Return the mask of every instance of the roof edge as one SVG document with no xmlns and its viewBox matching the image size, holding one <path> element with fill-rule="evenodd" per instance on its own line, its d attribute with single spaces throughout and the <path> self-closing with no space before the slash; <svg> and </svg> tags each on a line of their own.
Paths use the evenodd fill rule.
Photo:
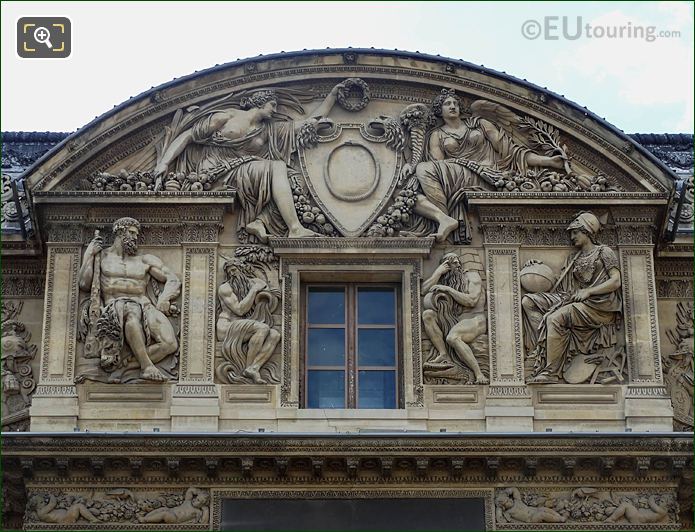
<svg viewBox="0 0 695 532">
<path fill-rule="evenodd" d="M 500 71 L 459 59 L 455 59 L 426 53 L 372 48 L 348 48 L 304 49 L 300 51 L 281 52 L 241 59 L 213 66 L 169 81 L 149 89 L 120 103 L 97 117 L 65 138 L 26 169 L 23 176 L 30 173 L 59 151 L 73 138 L 89 129 L 94 125 L 114 115 L 135 102 L 148 98 L 156 92 L 218 71 L 256 61 L 264 61 L 284 58 L 317 55 L 329 55 L 350 53 L 400 57 L 410 59 L 419 59 L 457 66 L 472 70 L 546 94 L 558 100 L 595 121 L 617 136 L 621 138 L 638 150 L 640 154 L 676 180 L 676 174 L 660 160 L 625 132 L 586 108 L 549 89 Z"/>
</svg>

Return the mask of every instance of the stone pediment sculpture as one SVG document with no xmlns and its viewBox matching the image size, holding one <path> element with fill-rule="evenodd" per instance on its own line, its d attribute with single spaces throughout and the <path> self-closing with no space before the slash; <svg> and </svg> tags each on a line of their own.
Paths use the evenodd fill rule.
<svg viewBox="0 0 695 532">
<path fill-rule="evenodd" d="M 622 190 L 620 184 L 605 175 L 572 168 L 568 151 L 558 129 L 539 119 L 519 116 L 502 105 L 486 100 L 473 100 L 464 111 L 462 98 L 452 89 L 444 89 L 428 104 L 409 104 L 394 117 L 382 116 L 338 124 L 327 118 L 335 103 L 353 114 L 368 107 L 370 96 L 368 84 L 359 78 L 351 78 L 334 86 L 324 100 L 309 114 L 293 120 L 278 109 L 304 113 L 303 103 L 311 101 L 311 92 L 268 88 L 230 94 L 206 104 L 178 110 L 156 144 L 157 156 L 154 168 L 93 173 L 82 186 L 97 191 L 136 191 L 201 192 L 225 189 L 234 192 L 241 208 L 237 226 L 241 241 L 267 242 L 269 235 L 294 237 L 323 236 L 421 236 L 434 235 L 438 242 L 452 237 L 454 243 L 471 243 L 471 229 L 465 206 L 467 192 L 489 190 L 508 192 L 606 192 Z M 349 95 L 357 92 L 357 103 L 348 103 Z"/>
<path fill-rule="evenodd" d="M 214 187 L 218 184 L 235 191 L 241 208 L 237 229 L 243 242 L 250 238 L 266 243 L 269 235 L 296 237 L 317 236 L 321 234 L 302 225 L 296 205 L 300 194 L 293 194 L 297 187 L 295 180 L 296 169 L 290 165 L 298 146 L 309 147 L 316 143 L 316 125 L 328 115 L 345 85 L 337 84 L 307 118 L 296 121 L 280 118 L 278 106 L 289 107 L 298 112 L 304 112 L 299 99 L 310 95 L 284 90 L 263 89 L 229 96 L 183 114 L 179 110 L 166 132 L 159 148 L 160 155 L 153 173 L 155 177 L 154 190 L 173 185 L 194 190 L 204 190 L 207 185 Z M 318 213 L 303 211 L 301 220 L 313 224 Z M 177 173 L 166 174 L 173 164 Z M 327 234 L 331 232 L 323 224 L 319 224 Z"/>
<path fill-rule="evenodd" d="M 562 380 L 569 383 L 623 383 L 626 369 L 626 358 L 620 337 L 622 314 L 621 277 L 617 255 L 610 247 L 598 243 L 597 236 L 602 226 L 601 221 L 591 212 L 582 212 L 567 228 L 573 245 L 579 250 L 567 258 L 564 268 L 557 276 L 545 265 L 537 261 L 528 261 L 521 273 L 521 283 L 528 293 L 522 299 L 527 356 L 534 366 L 531 383 L 556 383 Z"/>
<path fill-rule="evenodd" d="M 114 241 L 111 246 L 105 248 L 102 236 L 97 232 L 85 251 L 79 274 L 79 288 L 90 293 L 89 299 L 85 301 L 81 334 L 84 343 L 83 362 L 77 380 L 100 380 L 106 382 L 154 381 L 159 382 L 173 379 L 176 374 L 177 359 L 174 355 L 178 348 L 177 336 L 168 316 L 178 314 L 178 307 L 171 302 L 180 294 L 181 281 L 163 261 L 154 255 L 138 253 L 137 246 L 140 224 L 134 218 L 124 217 L 113 222 Z M 164 284 L 159 288 L 157 281 Z"/>
</svg>

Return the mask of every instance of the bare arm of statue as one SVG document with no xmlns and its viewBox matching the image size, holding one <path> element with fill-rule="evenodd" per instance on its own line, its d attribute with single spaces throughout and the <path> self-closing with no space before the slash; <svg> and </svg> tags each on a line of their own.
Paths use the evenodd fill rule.
<svg viewBox="0 0 695 532">
<path fill-rule="evenodd" d="M 181 286 L 181 282 L 173 271 L 170 270 L 158 257 L 151 255 L 144 255 L 143 260 L 149 267 L 148 273 L 158 281 L 165 283 L 164 287 L 159 296 L 157 303 L 157 309 L 166 314 L 169 312 L 170 301 L 179 295 Z"/>
<path fill-rule="evenodd" d="M 246 315 L 251 309 L 254 303 L 255 297 L 260 290 L 260 285 L 252 285 L 244 298 L 240 301 L 234 293 L 228 283 L 224 283 L 218 290 L 218 295 L 222 303 L 230 309 L 235 314 L 240 317 Z"/>
<path fill-rule="evenodd" d="M 565 160 L 561 155 L 557 155 L 550 157 L 538 155 L 534 153 L 528 153 L 526 156 L 526 163 L 530 166 L 535 166 L 560 169 L 563 168 Z"/>
<path fill-rule="evenodd" d="M 311 118 L 318 119 L 326 117 L 329 113 L 335 104 L 337 99 L 338 90 L 343 87 L 343 83 L 340 83 L 333 87 L 322 103 L 307 115 Z"/>
<path fill-rule="evenodd" d="M 430 136 L 429 143 L 429 151 L 431 159 L 440 160 L 444 160 L 447 158 L 446 155 L 441 148 L 439 144 L 441 132 L 436 131 Z"/>
<path fill-rule="evenodd" d="M 103 239 L 99 236 L 95 236 L 86 249 L 83 258 L 82 264 L 80 268 L 78 278 L 79 284 L 79 288 L 84 291 L 90 291 L 93 278 L 94 258 L 101 250 L 103 245 Z"/>
</svg>

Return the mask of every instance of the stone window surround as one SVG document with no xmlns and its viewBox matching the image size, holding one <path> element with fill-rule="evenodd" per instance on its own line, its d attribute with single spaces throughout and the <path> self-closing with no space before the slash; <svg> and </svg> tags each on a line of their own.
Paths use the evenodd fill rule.
<svg viewBox="0 0 695 532">
<path fill-rule="evenodd" d="M 280 269 L 284 295 L 282 364 L 281 407 L 300 407 L 301 355 L 300 346 L 301 320 L 295 319 L 302 313 L 301 288 L 303 283 L 336 279 L 336 273 L 340 271 L 340 280 L 366 282 L 395 282 L 401 285 L 402 348 L 402 361 L 403 403 L 406 408 L 424 406 L 421 374 L 419 281 L 421 272 L 420 258 L 394 257 L 369 257 L 370 270 L 366 272 L 364 266 L 365 257 L 328 257 L 324 258 L 298 256 L 282 258 Z M 343 409 L 332 409 L 337 415 Z"/>
</svg>

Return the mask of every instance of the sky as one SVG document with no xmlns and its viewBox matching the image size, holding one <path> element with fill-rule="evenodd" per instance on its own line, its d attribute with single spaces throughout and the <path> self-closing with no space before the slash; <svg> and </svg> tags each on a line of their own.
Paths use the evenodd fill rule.
<svg viewBox="0 0 695 532">
<path fill-rule="evenodd" d="M 4 1 L 0 4 L 1 72 L 2 76 L 0 126 L 1 131 L 74 131 L 130 97 L 178 77 L 241 58 L 287 51 L 344 47 L 398 49 L 461 59 L 519 77 L 551 90 L 587 108 L 625 132 L 650 132 L 693 133 L 693 64 L 693 4 L 689 2 L 253 2 L 22 2 Z M 66 59 L 19 59 L 16 44 L 18 18 L 26 16 L 68 16 L 72 25 L 72 54 Z"/>
</svg>

